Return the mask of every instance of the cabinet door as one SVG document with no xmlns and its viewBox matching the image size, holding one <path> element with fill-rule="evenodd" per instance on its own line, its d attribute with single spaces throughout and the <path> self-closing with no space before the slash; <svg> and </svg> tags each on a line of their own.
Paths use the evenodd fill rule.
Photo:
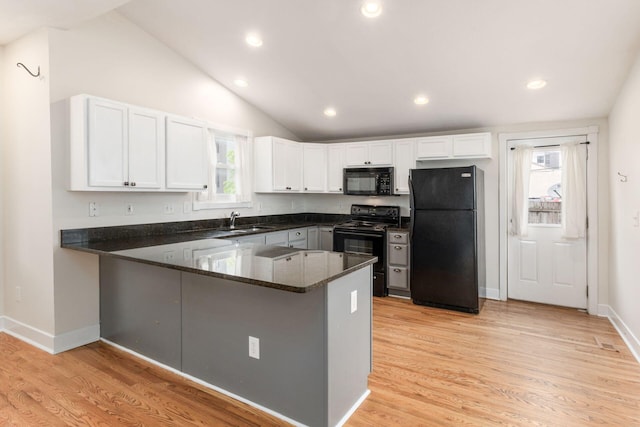
<svg viewBox="0 0 640 427">
<path fill-rule="evenodd" d="M 288 147 L 290 143 L 286 141 L 277 138 L 273 138 L 272 154 L 273 164 L 273 191 L 283 191 L 288 190 L 287 177 L 287 170 L 286 172 L 288 157 Z"/>
<path fill-rule="evenodd" d="M 263 234 L 259 234 L 255 235 L 252 235 L 243 237 L 236 239 L 236 243 L 255 243 L 264 245 L 265 243 L 265 235 Z"/>
<path fill-rule="evenodd" d="M 303 183 L 304 191 L 313 192 L 326 192 L 327 160 L 327 144 L 317 144 L 307 143 L 302 145 L 303 149 Z"/>
<path fill-rule="evenodd" d="M 313 250 L 317 250 L 318 248 L 319 240 L 319 231 L 318 227 L 308 227 L 307 232 L 307 249 Z"/>
<path fill-rule="evenodd" d="M 342 144 L 330 144 L 328 148 L 328 163 L 327 167 L 328 181 L 328 192 L 343 193 L 343 170 L 345 162 L 345 146 Z"/>
<path fill-rule="evenodd" d="M 326 251 L 333 251 L 333 227 L 320 227 L 320 242 L 319 249 Z"/>
<path fill-rule="evenodd" d="M 369 149 L 368 144 L 364 143 L 347 143 L 345 151 L 345 160 L 346 166 L 364 166 L 368 165 L 369 157 Z"/>
<path fill-rule="evenodd" d="M 399 140 L 394 143 L 395 161 L 395 165 L 394 169 L 395 173 L 394 182 L 396 194 L 409 194 L 409 188 L 408 184 L 409 174 L 409 170 L 416 167 L 416 164 L 414 148 L 414 141 L 411 139 L 407 140 Z"/>
<path fill-rule="evenodd" d="M 455 135 L 453 138 L 453 156 L 456 157 L 466 158 L 473 157 L 491 157 L 491 133 L 475 133 L 477 134 L 459 135 Z"/>
<path fill-rule="evenodd" d="M 280 231 L 278 232 L 269 233 L 265 236 L 266 238 L 265 245 L 282 246 L 288 246 L 288 231 Z"/>
<path fill-rule="evenodd" d="M 303 157 L 301 144 L 295 142 L 273 137 L 273 145 L 272 149 L 273 161 L 273 191 L 300 191 L 302 180 L 302 157 Z"/>
<path fill-rule="evenodd" d="M 369 165 L 394 165 L 393 154 L 393 149 L 391 141 L 382 141 L 380 142 L 375 142 L 369 143 Z"/>
<path fill-rule="evenodd" d="M 166 185 L 168 189 L 187 190 L 201 190 L 207 186 L 208 176 L 208 166 L 206 145 L 207 141 L 206 129 L 201 122 L 177 117 L 167 117 L 166 136 Z"/>
<path fill-rule="evenodd" d="M 452 156 L 452 136 L 439 136 L 437 137 L 416 138 L 416 153 L 417 159 L 447 158 Z"/>
<path fill-rule="evenodd" d="M 130 186 L 137 188 L 161 188 L 163 179 L 164 127 L 164 116 L 156 112 L 138 108 L 130 107 L 128 115 L 129 128 L 128 149 L 128 172 Z"/>
<path fill-rule="evenodd" d="M 128 178 L 127 171 L 127 105 L 96 99 L 89 99 L 88 104 L 88 185 L 99 187 L 123 187 Z"/>
<path fill-rule="evenodd" d="M 300 191 L 302 188 L 302 165 L 303 159 L 302 144 L 293 142 L 289 144 L 287 151 L 287 168 L 286 166 L 287 181 L 290 191 Z"/>
</svg>

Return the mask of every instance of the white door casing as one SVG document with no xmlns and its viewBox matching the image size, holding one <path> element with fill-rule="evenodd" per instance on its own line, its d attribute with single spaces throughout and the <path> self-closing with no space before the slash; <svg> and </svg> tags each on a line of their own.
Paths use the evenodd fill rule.
<svg viewBox="0 0 640 427">
<path fill-rule="evenodd" d="M 563 239 L 560 224 L 548 223 L 536 224 L 529 222 L 525 236 L 509 234 L 508 251 L 508 298 L 583 309 L 587 308 L 586 239 Z M 556 163 L 556 169 L 542 167 L 535 173 L 531 171 L 530 186 L 537 197 L 542 190 L 543 194 L 549 185 L 560 181 L 561 175 Z M 587 137 L 565 137 L 567 138 L 539 139 L 510 142 L 510 146 L 521 145 L 546 147 L 550 145 L 569 143 L 585 142 Z M 513 187 L 515 164 L 511 150 L 508 161 L 509 185 L 508 190 L 509 206 L 513 205 L 511 201 L 515 191 Z M 544 158 L 545 154 L 560 157 L 560 147 L 535 149 L 528 155 L 532 158 Z M 532 168 L 532 159 L 525 163 L 527 168 Z M 581 145 L 580 150 L 586 150 L 586 145 Z M 510 212 L 511 218 L 515 214 Z M 537 183 L 539 188 L 535 191 Z M 529 194 L 528 188 L 525 195 Z"/>
<path fill-rule="evenodd" d="M 519 278 L 533 282 L 545 279 L 557 292 L 557 301 L 552 304 L 570 305 L 563 298 L 579 300 L 577 291 L 566 283 L 580 280 L 585 277 L 589 297 L 585 303 L 590 314 L 598 314 L 598 265 L 597 260 L 598 244 L 597 185 L 598 181 L 597 164 L 598 126 L 592 126 L 583 128 L 560 130 L 499 134 L 500 148 L 500 299 L 515 298 L 525 298 L 508 288 L 508 278 L 514 274 Z M 510 152 L 509 146 L 513 146 L 516 140 L 543 138 L 566 137 L 585 136 L 590 143 L 587 164 L 587 215 L 589 219 L 589 227 L 586 241 L 574 242 L 554 238 L 553 234 L 560 231 L 539 226 L 534 226 L 526 238 L 514 246 L 509 235 L 510 205 L 509 197 L 510 173 L 508 169 Z M 572 269 L 552 267 L 545 269 L 539 267 L 543 262 L 539 254 L 555 259 L 556 264 L 568 265 L 567 259 L 571 259 Z M 520 271 L 515 273 L 508 270 L 513 261 L 524 257 L 526 262 L 519 261 Z M 575 268 L 574 256 L 587 260 L 585 268 Z M 578 293 L 586 298 L 587 290 Z M 573 296 L 567 296 L 562 294 L 571 294 L 570 290 L 575 292 Z M 509 246 L 515 249 L 509 254 Z M 540 239 L 547 243 L 540 245 Z M 537 258 L 531 258 L 534 251 Z M 578 306 L 585 304 L 579 301 Z M 534 287 L 530 282 L 526 284 Z"/>
</svg>

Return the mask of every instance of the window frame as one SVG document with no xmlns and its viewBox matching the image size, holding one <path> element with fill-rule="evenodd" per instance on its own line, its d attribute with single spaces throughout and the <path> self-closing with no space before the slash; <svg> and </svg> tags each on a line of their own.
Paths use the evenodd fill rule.
<svg viewBox="0 0 640 427">
<path fill-rule="evenodd" d="M 204 192 L 196 193 L 192 193 L 192 209 L 195 211 L 216 209 L 239 208 L 252 208 L 253 190 L 253 132 L 249 130 L 236 128 L 217 124 L 207 123 L 206 125 L 208 136 L 207 144 L 209 181 L 207 191 L 207 196 L 198 196 Z M 236 179 L 240 180 L 241 184 L 241 190 L 234 200 L 216 199 L 216 193 L 210 193 L 216 189 L 215 180 L 217 168 L 217 163 L 213 164 L 212 153 L 214 146 L 216 133 L 223 133 L 245 138 L 244 142 L 239 143 L 238 151 L 239 151 L 241 167 L 229 168 L 236 171 Z"/>
</svg>

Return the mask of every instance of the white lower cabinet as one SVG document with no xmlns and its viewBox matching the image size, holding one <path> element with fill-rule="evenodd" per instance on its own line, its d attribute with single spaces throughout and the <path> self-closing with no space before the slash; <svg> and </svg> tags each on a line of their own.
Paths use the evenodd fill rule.
<svg viewBox="0 0 640 427">
<path fill-rule="evenodd" d="M 319 249 L 326 251 L 333 251 L 333 227 L 329 226 L 320 226 L 319 229 Z"/>
<path fill-rule="evenodd" d="M 307 239 L 308 233 L 306 228 L 301 228 L 297 229 L 289 230 L 288 235 L 289 242 L 288 246 L 292 248 L 307 249 Z"/>
<path fill-rule="evenodd" d="M 410 296 L 410 256 L 409 233 L 404 231 L 388 231 L 387 236 L 388 247 L 387 254 L 387 286 L 391 295 Z"/>
<path fill-rule="evenodd" d="M 314 226 L 307 228 L 307 249 L 311 250 L 315 250 L 319 249 L 319 228 Z"/>
</svg>

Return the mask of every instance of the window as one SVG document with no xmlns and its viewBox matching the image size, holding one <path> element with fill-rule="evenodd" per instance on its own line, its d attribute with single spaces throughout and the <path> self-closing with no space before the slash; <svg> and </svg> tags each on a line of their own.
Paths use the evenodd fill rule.
<svg viewBox="0 0 640 427">
<path fill-rule="evenodd" d="M 208 153 L 209 159 L 209 174 L 207 190 L 197 193 L 194 205 L 194 210 L 235 207 L 246 207 L 250 205 L 251 199 L 250 179 L 251 175 L 251 169 L 249 160 L 250 138 L 249 132 L 228 131 L 217 129 L 209 129 Z"/>
<path fill-rule="evenodd" d="M 550 150 L 542 152 L 537 151 L 533 153 L 530 173 L 529 186 L 529 224 L 561 224 L 561 218 L 562 191 L 561 182 L 561 158 L 559 150 Z"/>
</svg>

